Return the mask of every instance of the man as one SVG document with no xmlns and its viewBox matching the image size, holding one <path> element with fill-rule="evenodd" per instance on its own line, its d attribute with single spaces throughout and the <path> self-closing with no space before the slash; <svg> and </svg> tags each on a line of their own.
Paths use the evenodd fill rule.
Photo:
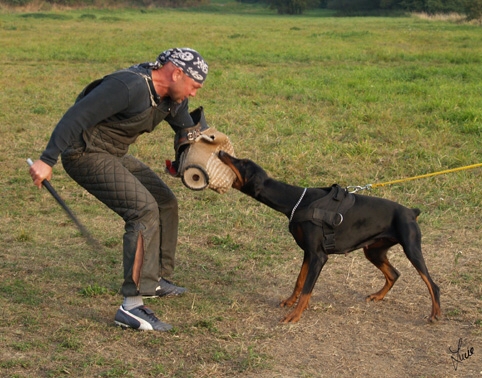
<svg viewBox="0 0 482 378">
<path fill-rule="evenodd" d="M 160 177 L 147 166 L 132 156 L 127 154 L 128 148 L 140 134 L 152 131 L 162 120 L 166 120 L 178 135 L 182 130 L 195 126 L 197 122 L 188 111 L 188 98 L 196 95 L 197 90 L 201 88 L 208 72 L 208 65 L 197 51 L 187 48 L 174 48 L 162 52 L 154 63 L 144 63 L 113 73 L 91 83 L 81 92 L 75 103 L 65 114 L 55 128 L 45 150 L 39 159 L 31 166 L 30 171 L 34 184 L 40 188 L 44 179 L 51 180 L 53 167 L 61 153 L 63 168 L 75 181 L 125 220 L 125 233 L 123 239 L 124 280 L 121 291 L 125 299 L 115 315 L 115 323 L 121 326 L 144 330 L 168 331 L 172 326 L 162 322 L 143 303 L 143 296 L 174 296 L 183 294 L 187 289 L 176 286 L 167 279 L 173 274 L 178 227 L 178 206 L 176 197 Z"/>
</svg>

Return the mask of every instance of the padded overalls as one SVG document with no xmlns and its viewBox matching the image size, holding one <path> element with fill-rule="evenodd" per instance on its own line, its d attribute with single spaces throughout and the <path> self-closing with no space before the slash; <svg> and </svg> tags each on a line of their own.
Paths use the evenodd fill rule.
<svg viewBox="0 0 482 378">
<path fill-rule="evenodd" d="M 137 72 L 131 73 L 143 77 L 150 92 L 152 106 L 141 113 L 129 119 L 116 122 L 101 123 L 83 132 L 82 137 L 62 153 L 62 163 L 65 170 L 76 182 L 124 219 L 125 223 L 125 231 L 123 239 L 123 254 L 124 280 L 121 291 L 124 296 L 135 296 L 141 294 L 154 295 L 160 277 L 168 277 L 173 273 L 178 227 L 178 206 L 176 197 L 159 176 L 146 165 L 127 153 L 129 145 L 133 143 L 140 134 L 151 131 L 170 114 L 169 103 L 162 101 L 156 104 L 152 83 L 149 77 Z M 102 78 L 86 87 L 77 100 L 81 99 L 100 83 Z"/>
</svg>

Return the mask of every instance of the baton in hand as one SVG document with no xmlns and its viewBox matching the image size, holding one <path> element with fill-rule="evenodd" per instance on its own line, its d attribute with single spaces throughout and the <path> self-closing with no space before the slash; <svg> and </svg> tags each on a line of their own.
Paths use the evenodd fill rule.
<svg viewBox="0 0 482 378">
<path fill-rule="evenodd" d="M 98 241 L 94 239 L 90 233 L 82 223 L 78 219 L 76 216 L 52 186 L 48 180 L 44 179 L 42 182 L 42 184 L 50 193 L 54 198 L 61 206 L 71 219 L 76 225 L 82 234 L 92 246 L 101 249 L 101 247 Z M 26 160 L 30 167 L 34 164 L 30 158 Z"/>
</svg>

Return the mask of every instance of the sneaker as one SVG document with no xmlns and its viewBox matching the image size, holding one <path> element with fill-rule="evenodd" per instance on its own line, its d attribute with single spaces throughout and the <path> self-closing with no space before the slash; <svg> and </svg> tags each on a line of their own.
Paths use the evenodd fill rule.
<svg viewBox="0 0 482 378">
<path fill-rule="evenodd" d="M 155 316 L 153 311 L 143 305 L 134 308 L 130 310 L 125 310 L 121 304 L 115 316 L 115 323 L 120 326 L 124 328 L 131 328 L 141 330 L 145 330 L 168 331 L 172 329 L 171 325 L 162 322 Z"/>
<path fill-rule="evenodd" d="M 159 281 L 159 285 L 156 289 L 156 294 L 154 295 L 143 295 L 144 298 L 169 297 L 180 296 L 187 292 L 187 289 L 185 288 L 174 285 L 172 282 L 162 278 Z"/>
</svg>

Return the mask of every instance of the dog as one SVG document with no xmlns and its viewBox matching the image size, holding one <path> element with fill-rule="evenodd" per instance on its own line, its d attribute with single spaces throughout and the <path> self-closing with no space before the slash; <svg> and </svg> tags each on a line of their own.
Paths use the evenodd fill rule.
<svg viewBox="0 0 482 378">
<path fill-rule="evenodd" d="M 217 155 L 221 161 L 232 169 L 236 176 L 232 187 L 252 197 L 258 201 L 286 215 L 290 219 L 289 230 L 298 245 L 304 252 L 303 262 L 292 295 L 280 303 L 280 307 L 291 307 L 297 302 L 297 306 L 280 321 L 284 323 L 298 322 L 308 305 L 316 282 L 329 254 L 346 254 L 363 247 L 365 257 L 384 274 L 386 280 L 384 286 L 377 292 L 366 297 L 366 301 L 381 301 L 401 275 L 390 263 L 387 257 L 388 249 L 397 244 L 401 245 L 406 256 L 418 272 L 428 288 L 432 302 L 432 309 L 429 318 L 430 323 L 437 320 L 441 314 L 439 287 L 435 284 L 430 276 L 422 254 L 421 245 L 421 232 L 416 220 L 421 210 L 408 208 L 396 202 L 381 198 L 350 193 L 345 189 L 335 185 L 330 188 L 304 188 L 284 183 L 271 178 L 260 166 L 248 159 L 238 159 L 221 150 Z"/>
</svg>

